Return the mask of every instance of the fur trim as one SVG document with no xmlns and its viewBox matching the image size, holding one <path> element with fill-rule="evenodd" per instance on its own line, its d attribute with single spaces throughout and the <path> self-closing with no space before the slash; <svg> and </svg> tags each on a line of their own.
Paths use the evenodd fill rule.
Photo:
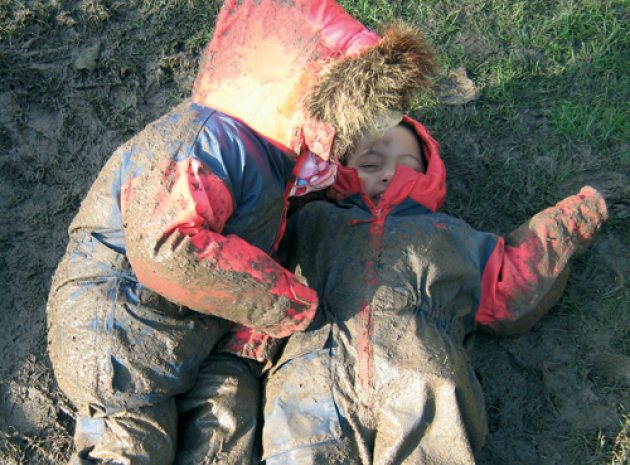
<svg viewBox="0 0 630 465">
<path fill-rule="evenodd" d="M 315 87 L 311 89 L 306 98 L 306 108 L 310 116 L 329 124 L 335 129 L 335 138 L 331 157 L 332 161 L 338 161 L 345 152 L 359 141 L 365 131 L 378 125 L 381 115 L 394 111 L 404 112 L 415 92 L 429 86 L 430 79 L 436 70 L 433 53 L 420 34 L 409 26 L 395 25 L 387 29 L 378 45 L 370 48 L 357 57 L 344 59 L 333 63 L 324 71 Z"/>
</svg>

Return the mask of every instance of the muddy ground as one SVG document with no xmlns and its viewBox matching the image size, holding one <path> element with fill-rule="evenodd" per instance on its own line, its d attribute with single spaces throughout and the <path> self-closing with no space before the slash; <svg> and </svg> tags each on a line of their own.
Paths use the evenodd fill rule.
<svg viewBox="0 0 630 465">
<path fill-rule="evenodd" d="M 57 389 L 47 356 L 45 305 L 51 277 L 67 242 L 66 230 L 82 199 L 106 158 L 115 148 L 189 94 L 202 44 L 207 39 L 217 2 L 203 2 L 205 14 L 195 16 L 199 29 L 183 24 L 193 37 L 182 41 L 171 29 L 177 26 L 177 8 L 160 12 L 158 2 L 81 1 L 25 2 L 25 7 L 9 9 L 18 31 L 12 36 L 4 34 L 0 42 L 0 291 L 0 464 L 63 464 L 70 452 L 75 410 Z M 479 464 L 629 464 L 628 421 L 630 374 L 629 332 L 627 278 L 630 274 L 626 219 L 601 235 L 592 250 L 577 261 L 566 295 L 547 318 L 528 334 L 516 340 L 477 336 L 472 355 L 486 393 L 491 433 Z M 480 228 L 496 227 L 501 234 L 525 219 L 522 208 L 497 212 L 488 206 L 466 210 L 467 191 L 477 182 L 490 182 L 502 173 L 471 173 L 465 157 L 495 147 L 513 148 L 531 142 L 506 134 L 502 140 L 487 140 L 486 134 L 462 126 L 437 133 L 451 171 L 449 185 L 454 197 L 447 206 Z M 549 129 L 538 111 L 522 117 L 540 137 Z M 628 182 L 624 174 L 598 173 L 594 173 L 618 184 Z M 484 224 L 475 218 L 483 217 L 485 207 L 491 219 Z M 473 102 L 480 96 L 468 89 L 463 89 Z M 499 225 L 498 214 L 509 216 Z M 445 98 L 444 104 L 460 105 Z"/>
</svg>

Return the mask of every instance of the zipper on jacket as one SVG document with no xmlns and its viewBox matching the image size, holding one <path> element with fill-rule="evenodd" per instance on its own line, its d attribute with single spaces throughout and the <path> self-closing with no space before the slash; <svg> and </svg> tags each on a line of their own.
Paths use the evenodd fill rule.
<svg viewBox="0 0 630 465">
<path fill-rule="evenodd" d="M 374 363 L 373 344 L 372 340 L 374 328 L 373 314 L 374 310 L 372 304 L 363 301 L 359 315 L 359 332 L 357 352 L 358 356 L 358 377 L 359 385 L 365 396 L 366 406 L 374 409 Z M 366 286 L 375 289 L 378 283 L 377 270 L 381 260 L 383 231 L 385 219 L 391 210 L 374 210 L 374 217 L 369 220 L 359 222 L 371 222 L 368 243 L 373 251 L 372 260 L 366 260 L 365 264 L 364 281 Z"/>
</svg>

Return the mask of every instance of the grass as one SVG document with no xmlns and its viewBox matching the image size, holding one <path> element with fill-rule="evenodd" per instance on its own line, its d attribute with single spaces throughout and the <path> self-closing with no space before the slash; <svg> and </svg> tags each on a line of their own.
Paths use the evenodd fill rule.
<svg viewBox="0 0 630 465">
<path fill-rule="evenodd" d="M 39 464 L 54 465 L 58 465 L 64 463 L 72 446 L 72 441 L 63 430 L 50 428 L 40 435 L 33 435 L 23 434 L 9 428 L 9 433 L 0 430 L 0 457 L 5 465 L 18 465 L 35 462 Z"/>
<path fill-rule="evenodd" d="M 626 465 L 630 464 L 630 416 L 624 413 L 622 416 L 621 427 L 614 440 L 612 446 L 611 460 L 611 465 Z"/>
<path fill-rule="evenodd" d="M 495 0 L 491 1 L 451 1 L 395 2 L 391 6 L 386 2 L 343 2 L 349 10 L 369 24 L 398 17 L 419 25 L 437 49 L 445 71 L 461 66 L 467 69 L 483 92 L 482 104 L 489 103 L 488 109 L 500 117 L 505 116 L 505 109 L 496 103 L 515 103 L 517 110 L 532 106 L 537 100 L 551 107 L 551 118 L 559 134 L 587 141 L 603 149 L 612 141 L 626 141 L 630 138 L 627 102 L 630 79 L 624 69 L 630 52 L 627 1 L 566 1 L 560 2 Z"/>
</svg>

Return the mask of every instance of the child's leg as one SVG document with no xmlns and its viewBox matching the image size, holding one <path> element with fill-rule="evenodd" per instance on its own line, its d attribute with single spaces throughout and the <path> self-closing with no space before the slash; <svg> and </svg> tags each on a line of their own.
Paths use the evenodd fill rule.
<svg viewBox="0 0 630 465">
<path fill-rule="evenodd" d="M 354 397 L 343 394 L 332 381 L 345 376 L 341 373 L 332 374 L 333 366 L 330 349 L 315 350 L 302 355 L 299 347 L 296 353 L 301 354 L 286 360 L 267 379 L 265 390 L 263 438 L 263 451 L 266 465 L 358 465 L 371 462 L 372 432 L 364 426 L 362 419 L 368 412 L 354 401 Z"/>
<path fill-rule="evenodd" d="M 165 457 L 171 461 L 176 440 L 171 411 L 174 397 L 192 387 L 200 366 L 227 327 L 223 320 L 201 315 L 168 302 L 125 278 L 119 276 L 90 281 L 71 281 L 57 286 L 54 281 L 48 307 L 49 329 L 49 353 L 59 386 L 80 412 L 76 438 L 79 455 L 91 457 L 92 463 L 101 463 L 100 457 L 107 457 L 106 463 L 118 464 L 139 463 L 166 463 Z M 138 458 L 130 461 L 126 454 L 135 449 L 143 451 Z M 156 438 L 164 444 L 164 450 L 150 443 Z M 93 428 L 102 433 L 90 435 Z"/>
<path fill-rule="evenodd" d="M 174 398 L 153 406 L 121 411 L 108 415 L 101 412 L 79 412 L 74 438 L 77 450 L 68 465 L 106 464 L 171 465 L 175 454 L 177 419 L 177 414 Z"/>
<path fill-rule="evenodd" d="M 259 454 L 260 378 L 259 369 L 249 365 L 258 363 L 229 354 L 211 354 L 202 366 L 196 382 L 192 389 L 177 399 L 179 418 L 178 450 L 175 463 L 179 465 L 214 464 L 247 465 L 258 463 Z"/>
<path fill-rule="evenodd" d="M 428 463 L 436 465 L 475 465 L 473 442 L 475 436 L 484 435 L 486 426 L 483 400 L 479 405 L 466 405 L 469 401 L 452 380 L 438 379 L 427 380 L 424 376 L 416 374 L 397 386 L 401 389 L 383 392 L 377 423 L 377 430 L 374 443 L 374 464 L 414 465 L 420 463 Z"/>
</svg>

